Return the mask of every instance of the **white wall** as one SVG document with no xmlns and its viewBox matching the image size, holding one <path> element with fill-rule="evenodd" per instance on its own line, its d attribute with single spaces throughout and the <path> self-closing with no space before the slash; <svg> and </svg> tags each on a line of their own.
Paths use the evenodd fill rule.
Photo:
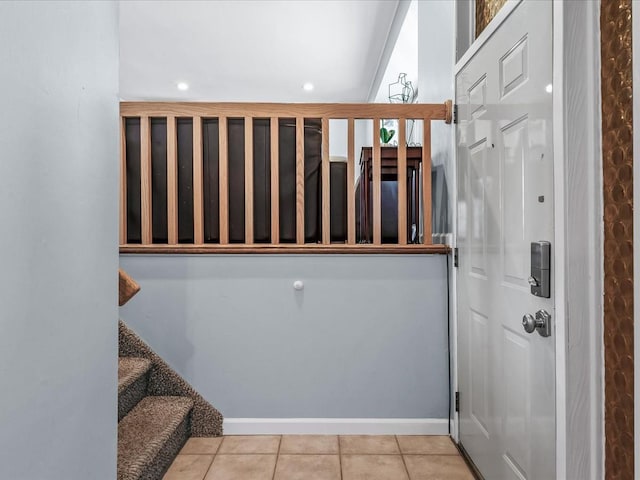
<svg viewBox="0 0 640 480">
<path fill-rule="evenodd" d="M 418 69 L 418 1 L 412 0 L 406 8 L 406 13 L 403 8 L 404 17 L 400 28 L 396 38 L 377 92 L 373 101 L 380 103 L 389 103 L 389 84 L 397 81 L 399 73 L 407 73 L 407 79 L 413 83 L 413 87 L 417 89 Z M 389 37 L 389 41 L 394 40 Z"/>
<path fill-rule="evenodd" d="M 455 0 L 455 7 L 456 29 L 456 61 L 460 60 L 460 59 L 474 41 L 475 27 L 475 0 Z"/>
<path fill-rule="evenodd" d="M 228 418 L 419 418 L 446 419 L 449 414 L 446 259 L 444 255 L 239 255 L 183 255 L 173 256 L 125 255 L 120 258 L 123 268 L 141 284 L 141 292 L 121 310 L 121 318 Z M 296 279 L 304 282 L 304 291 L 297 292 L 291 287 Z"/>
<path fill-rule="evenodd" d="M 454 99 L 455 27 L 455 3 L 449 0 L 419 0 L 418 6 L 418 100 L 422 103 L 441 103 L 448 99 Z M 435 169 L 443 165 L 449 200 L 447 205 L 434 204 L 434 233 L 452 233 L 453 217 L 455 170 L 453 153 L 453 126 L 440 122 L 432 122 L 432 164 Z M 442 223 L 436 220 L 442 214 L 445 219 Z M 434 191 L 438 187 L 434 184 Z"/>
<path fill-rule="evenodd" d="M 0 390 L 0 478 L 15 480 L 63 479 L 68 480 L 111 480 L 116 477 L 117 399 L 117 297 L 118 47 L 117 3 L 113 2 L 0 2 L 0 221 L 3 229 L 0 238 Z"/>
</svg>

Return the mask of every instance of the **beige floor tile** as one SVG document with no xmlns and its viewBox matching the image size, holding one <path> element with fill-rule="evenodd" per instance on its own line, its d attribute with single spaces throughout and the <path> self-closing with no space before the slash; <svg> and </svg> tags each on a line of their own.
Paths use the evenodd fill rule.
<svg viewBox="0 0 640 480">
<path fill-rule="evenodd" d="M 396 440 L 394 436 L 368 435 L 348 435 L 346 436 L 340 436 L 340 450 L 342 454 L 400 454 Z"/>
<path fill-rule="evenodd" d="M 475 480 L 462 457 L 450 455 L 404 455 L 405 461 L 411 480 Z"/>
<path fill-rule="evenodd" d="M 278 458 L 274 480 L 340 480 L 340 460 L 338 455 L 303 455 L 301 454 L 287 455 L 280 454 Z"/>
<path fill-rule="evenodd" d="M 214 456 L 212 455 L 183 455 L 181 454 L 176 457 L 169 469 L 163 478 L 163 480 L 203 480 L 213 460 Z"/>
<path fill-rule="evenodd" d="M 257 435 L 255 436 L 225 436 L 218 451 L 219 454 L 277 454 L 280 442 L 280 436 Z"/>
<path fill-rule="evenodd" d="M 401 455 L 342 455 L 342 476 L 343 480 L 409 480 Z"/>
<path fill-rule="evenodd" d="M 398 443 L 403 454 L 423 454 L 446 455 L 458 455 L 459 453 L 449 436 L 398 436 Z"/>
<path fill-rule="evenodd" d="M 330 435 L 283 435 L 280 450 L 280 454 L 339 454 L 338 443 L 338 437 Z"/>
<path fill-rule="evenodd" d="M 193 437 L 188 439 L 188 440 L 182 449 L 180 453 L 183 454 L 216 454 L 220 444 L 222 441 L 222 437 L 206 438 Z"/>
<path fill-rule="evenodd" d="M 206 475 L 205 480 L 272 480 L 276 461 L 276 455 L 224 455 L 218 454 Z"/>
</svg>

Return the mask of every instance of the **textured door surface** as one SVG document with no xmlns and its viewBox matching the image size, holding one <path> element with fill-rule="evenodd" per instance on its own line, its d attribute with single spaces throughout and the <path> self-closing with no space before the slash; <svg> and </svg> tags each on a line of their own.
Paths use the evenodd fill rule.
<svg viewBox="0 0 640 480">
<path fill-rule="evenodd" d="M 555 365 L 554 336 L 544 337 L 535 332 L 526 334 L 522 326 L 522 316 L 544 309 L 554 317 L 554 300 L 532 296 L 529 285 L 531 241 L 553 241 L 552 60 L 552 6 L 550 1 L 524 0 L 460 72 L 456 77 L 458 113 L 457 139 L 458 171 L 458 236 L 459 258 L 458 294 L 459 335 L 460 441 L 486 479 L 526 479 L 550 480 L 555 478 Z"/>
</svg>

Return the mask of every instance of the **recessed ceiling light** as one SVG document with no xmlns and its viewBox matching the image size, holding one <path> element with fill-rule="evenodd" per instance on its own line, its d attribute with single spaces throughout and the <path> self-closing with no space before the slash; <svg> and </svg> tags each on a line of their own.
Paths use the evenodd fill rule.
<svg viewBox="0 0 640 480">
<path fill-rule="evenodd" d="M 545 87 L 545 91 L 548 93 L 552 93 L 553 88 L 552 85 L 553 84 L 549 84 Z"/>
<path fill-rule="evenodd" d="M 314 85 L 312 83 L 308 82 L 303 85 L 303 89 L 306 91 L 312 91 L 314 89 Z"/>
<path fill-rule="evenodd" d="M 185 91 L 189 89 L 189 85 L 185 82 L 180 82 L 177 84 L 177 88 L 182 91 Z"/>
</svg>

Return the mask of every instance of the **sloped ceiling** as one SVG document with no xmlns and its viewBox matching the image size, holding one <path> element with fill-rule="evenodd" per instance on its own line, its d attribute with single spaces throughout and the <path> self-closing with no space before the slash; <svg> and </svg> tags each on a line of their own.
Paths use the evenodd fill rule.
<svg viewBox="0 0 640 480">
<path fill-rule="evenodd" d="M 364 102 L 371 87 L 398 4 L 397 0 L 217 0 L 213 1 L 121 1 L 120 7 L 120 95 L 123 100 L 263 101 L 286 102 Z M 177 82 L 187 82 L 191 88 L 184 92 L 177 90 Z M 309 93 L 301 88 L 305 82 L 312 82 L 316 88 Z"/>
</svg>

